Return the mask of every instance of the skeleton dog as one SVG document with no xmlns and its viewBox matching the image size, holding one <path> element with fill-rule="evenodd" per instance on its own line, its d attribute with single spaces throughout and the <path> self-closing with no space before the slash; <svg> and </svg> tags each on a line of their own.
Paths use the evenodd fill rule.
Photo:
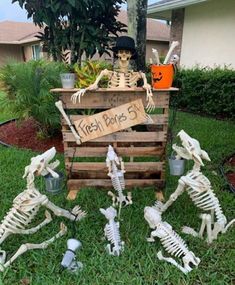
<svg viewBox="0 0 235 285">
<path fill-rule="evenodd" d="M 170 195 L 169 200 L 164 204 L 157 202 L 157 206 L 160 210 L 162 212 L 166 211 L 179 196 L 186 190 L 195 206 L 206 212 L 200 216 L 202 219 L 201 227 L 198 233 L 190 227 L 183 227 L 183 232 L 198 237 L 202 237 L 206 228 L 207 232 L 207 240 L 209 244 L 214 240 L 216 240 L 219 233 L 225 233 L 230 226 L 235 222 L 235 219 L 228 223 L 220 205 L 219 201 L 215 194 L 207 177 L 202 174 L 201 169 L 203 165 L 202 159 L 209 161 L 211 161 L 206 151 L 202 150 L 198 141 L 192 138 L 185 132 L 181 130 L 178 135 L 180 137 L 183 148 L 173 144 L 173 148 L 177 154 L 176 158 L 178 159 L 183 158 L 187 160 L 193 160 L 194 164 L 193 169 L 179 179 L 178 186 L 174 193 Z M 216 221 L 214 221 L 214 216 L 215 214 Z"/>
<path fill-rule="evenodd" d="M 16 197 L 13 201 L 13 205 L 7 214 L 0 223 L 0 246 L 8 236 L 12 234 L 31 234 L 36 232 L 42 227 L 52 221 L 51 214 L 46 209 L 45 216 L 46 216 L 45 220 L 35 227 L 27 228 L 36 216 L 41 206 L 43 206 L 50 210 L 57 216 L 62 216 L 74 221 L 78 221 L 84 217 L 86 213 L 81 210 L 79 206 L 75 206 L 71 212 L 63 209 L 50 202 L 46 195 L 41 194 L 35 187 L 34 182 L 35 177 L 40 175 L 44 176 L 49 173 L 54 177 L 58 177 L 58 175 L 54 170 L 59 164 L 58 160 L 50 164 L 56 153 L 55 147 L 53 147 L 42 154 L 32 158 L 30 165 L 26 166 L 23 178 L 26 178 L 27 182 L 27 188 Z M 5 263 L 6 255 L 4 251 L 0 251 L 0 271 L 2 271 L 8 266 L 20 255 L 30 249 L 45 248 L 56 239 L 66 233 L 67 229 L 65 225 L 61 223 L 61 229 L 59 233 L 50 239 L 40 244 L 25 244 L 21 246 L 12 258 Z"/>
<path fill-rule="evenodd" d="M 186 244 L 182 238 L 174 231 L 169 223 L 162 221 L 161 214 L 157 207 L 145 207 L 144 212 L 144 218 L 148 223 L 151 229 L 155 230 L 151 232 L 151 236 L 146 240 L 149 242 L 154 242 L 154 238 L 156 237 L 160 238 L 160 240 L 165 250 L 176 257 L 182 258 L 184 266 L 182 266 L 174 259 L 170 257 L 163 257 L 161 250 L 157 254 L 158 260 L 164 260 L 174 265 L 184 273 L 186 274 L 192 270 L 192 266 L 196 266 L 200 263 L 200 259 L 195 256 L 193 252 L 189 250 Z"/>
</svg>

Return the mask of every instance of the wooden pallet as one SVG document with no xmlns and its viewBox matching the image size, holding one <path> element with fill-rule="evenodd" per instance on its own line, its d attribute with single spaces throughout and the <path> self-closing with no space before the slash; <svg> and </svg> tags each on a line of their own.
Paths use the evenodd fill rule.
<svg viewBox="0 0 235 285">
<path fill-rule="evenodd" d="M 153 90 L 154 100 L 157 110 L 157 114 L 151 115 L 153 123 L 145 123 L 134 127 L 129 131 L 122 131 L 107 135 L 79 145 L 75 144 L 75 139 L 65 120 L 62 117 L 62 128 L 66 171 L 68 179 L 67 183 L 69 192 L 69 198 L 75 198 L 77 192 L 83 187 L 112 188 L 111 181 L 107 175 L 107 169 L 105 162 L 107 152 L 107 148 L 110 143 L 113 146 L 118 155 L 124 158 L 126 171 L 125 176 L 126 188 L 153 186 L 157 189 L 163 189 L 165 182 L 165 150 L 167 139 L 169 100 L 170 92 L 179 90 L 175 88 L 164 90 Z M 53 89 L 52 92 L 60 94 L 60 100 L 63 102 L 65 111 L 69 116 L 72 123 L 86 115 L 81 115 L 81 111 L 88 109 L 97 110 L 101 111 L 127 103 L 133 100 L 141 98 L 145 107 L 146 105 L 146 92 L 141 88 L 136 88 L 129 91 L 123 90 L 115 90 L 99 89 L 96 91 L 88 91 L 82 98 L 80 104 L 72 104 L 70 97 L 77 89 Z"/>
</svg>

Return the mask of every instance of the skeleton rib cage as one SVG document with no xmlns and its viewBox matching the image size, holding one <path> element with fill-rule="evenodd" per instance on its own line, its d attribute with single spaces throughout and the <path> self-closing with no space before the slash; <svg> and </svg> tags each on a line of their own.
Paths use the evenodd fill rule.
<svg viewBox="0 0 235 285">
<path fill-rule="evenodd" d="M 42 202 L 47 199 L 46 196 L 42 195 L 35 189 L 27 189 L 21 193 L 14 199 L 12 207 L 4 218 L 1 222 L 0 227 L 0 245 L 4 241 L 7 236 L 12 233 L 15 234 L 19 233 L 21 230 L 25 230 L 26 228 L 34 218 L 38 212 Z"/>
<path fill-rule="evenodd" d="M 163 233 L 161 238 L 160 239 L 161 242 L 166 251 L 172 255 L 176 256 L 177 257 L 182 257 L 186 255 L 189 251 L 185 242 L 175 231 L 173 231 L 171 227 L 168 223 L 164 222 L 163 223 L 159 223 L 156 228 Z"/>
<path fill-rule="evenodd" d="M 219 201 L 214 192 L 211 186 L 211 184 L 207 177 L 205 176 L 200 172 L 191 171 L 188 175 L 181 177 L 181 179 L 180 180 L 188 186 L 186 189 L 191 199 L 195 205 L 195 206 L 204 211 L 214 211 L 216 216 L 218 224 L 226 224 L 226 219 L 221 208 Z"/>
</svg>

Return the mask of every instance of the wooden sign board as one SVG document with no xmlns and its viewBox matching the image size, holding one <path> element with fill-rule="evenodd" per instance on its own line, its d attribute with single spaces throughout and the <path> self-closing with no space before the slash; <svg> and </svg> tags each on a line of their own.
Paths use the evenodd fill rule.
<svg viewBox="0 0 235 285">
<path fill-rule="evenodd" d="M 141 99 L 139 99 L 119 106 L 96 114 L 91 116 L 85 117 L 74 122 L 75 127 L 78 133 L 81 138 L 81 142 L 84 142 L 113 133 L 130 127 L 144 122 L 146 121 L 146 115 L 143 104 Z"/>
</svg>

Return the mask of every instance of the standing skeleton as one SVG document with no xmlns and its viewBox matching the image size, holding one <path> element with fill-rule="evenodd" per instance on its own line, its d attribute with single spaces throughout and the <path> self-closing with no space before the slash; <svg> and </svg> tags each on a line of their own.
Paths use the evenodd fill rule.
<svg viewBox="0 0 235 285">
<path fill-rule="evenodd" d="M 144 212 L 144 216 L 149 225 L 151 229 L 155 230 L 151 232 L 151 236 L 146 240 L 149 242 L 154 242 L 154 238 L 156 237 L 160 238 L 160 240 L 165 250 L 176 257 L 182 258 L 184 265 L 185 266 L 181 266 L 177 261 L 170 257 L 163 257 L 161 250 L 157 254 L 158 260 L 164 260 L 174 265 L 184 273 L 186 274 L 192 270 L 192 266 L 196 266 L 200 263 L 200 259 L 195 256 L 193 252 L 189 250 L 187 246 L 181 237 L 174 231 L 169 223 L 163 222 L 161 218 L 161 214 L 156 207 L 145 207 Z"/>
<path fill-rule="evenodd" d="M 181 140 L 183 148 L 173 144 L 173 148 L 177 154 L 176 158 L 178 159 L 182 158 L 194 161 L 193 169 L 179 179 L 178 186 L 174 193 L 170 195 L 169 200 L 164 204 L 157 202 L 157 206 L 160 208 L 161 212 L 165 212 L 180 195 L 186 190 L 195 206 L 206 212 L 200 216 L 202 220 L 201 226 L 199 232 L 196 231 L 189 227 L 183 227 L 183 232 L 198 237 L 202 238 L 206 228 L 207 232 L 207 240 L 209 244 L 218 237 L 217 236 L 220 232 L 225 233 L 230 226 L 235 222 L 235 219 L 227 224 L 227 220 L 223 212 L 218 199 L 215 194 L 207 177 L 202 174 L 201 169 L 203 165 L 202 159 L 209 161 L 211 161 L 206 151 L 202 150 L 198 141 L 192 138 L 182 130 L 178 134 Z M 214 216 L 215 214 L 216 221 L 214 221 Z"/>
<path fill-rule="evenodd" d="M 7 214 L 0 223 L 0 246 L 8 236 L 12 234 L 31 234 L 37 232 L 42 227 L 52 221 L 51 214 L 46 209 L 45 216 L 46 216 L 45 220 L 38 225 L 27 230 L 27 228 L 36 216 L 41 206 L 43 206 L 51 210 L 56 215 L 65 217 L 73 221 L 78 221 L 85 216 L 85 212 L 82 211 L 79 206 L 75 206 L 71 212 L 63 209 L 50 202 L 46 195 L 41 194 L 35 187 L 34 181 L 35 175 L 39 176 L 40 175 L 44 176 L 49 173 L 54 177 L 58 177 L 58 174 L 54 170 L 59 164 L 58 160 L 52 163 L 49 162 L 54 158 L 56 151 L 54 147 L 42 154 L 35 157 L 31 158 L 31 164 L 25 167 L 24 179 L 26 176 L 27 184 L 27 188 L 16 197 L 13 201 L 13 205 Z M 14 261 L 19 256 L 28 250 L 35 249 L 45 248 L 56 239 L 65 234 L 67 230 L 66 226 L 61 222 L 61 229 L 54 237 L 40 244 L 25 244 L 21 245 L 17 252 L 5 263 L 6 255 L 6 251 L 0 250 L 0 271 L 2 271 Z"/>
<path fill-rule="evenodd" d="M 106 164 L 108 168 L 108 176 L 111 178 L 112 184 L 118 195 L 119 196 L 117 196 L 110 191 L 108 193 L 112 198 L 113 202 L 113 206 L 115 206 L 119 205 L 119 217 L 122 204 L 123 205 L 127 205 L 132 204 L 132 201 L 131 192 L 128 192 L 128 195 L 126 196 L 123 195 L 123 191 L 125 188 L 125 184 L 124 175 L 125 171 L 124 167 L 124 163 L 121 157 L 118 157 L 113 148 L 111 145 L 109 145 L 106 160 Z M 121 169 L 117 169 L 120 164 Z"/>
</svg>

